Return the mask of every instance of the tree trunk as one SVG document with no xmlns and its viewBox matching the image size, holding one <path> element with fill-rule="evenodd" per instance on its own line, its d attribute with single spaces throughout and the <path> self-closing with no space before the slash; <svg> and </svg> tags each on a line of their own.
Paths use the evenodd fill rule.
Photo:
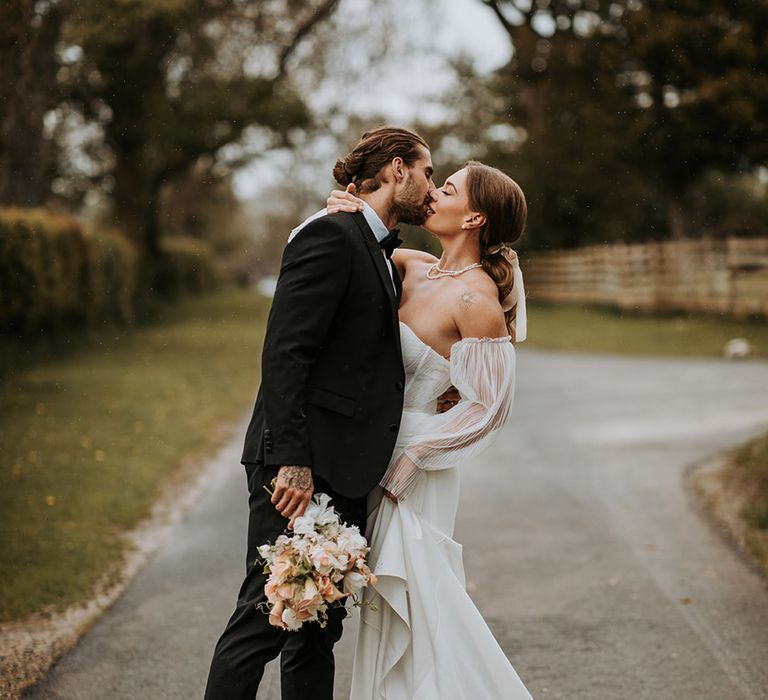
<svg viewBox="0 0 768 700">
<path fill-rule="evenodd" d="M 160 192 L 164 182 L 163 178 L 145 173 L 135 159 L 116 150 L 115 185 L 113 194 L 114 206 L 114 226 L 132 242 L 143 257 L 153 259 L 158 256 L 161 230 L 160 213 Z"/>
<path fill-rule="evenodd" d="M 668 195 L 667 202 L 667 218 L 670 236 L 674 240 L 680 240 L 686 238 L 687 232 L 687 227 L 685 213 L 682 203 L 682 196 L 678 193 L 672 192 Z"/>
<path fill-rule="evenodd" d="M 116 228 L 134 244 L 138 257 L 140 293 L 152 294 L 156 290 L 161 231 L 160 210 L 160 193 L 164 180 L 158 177 L 149 178 L 128 154 L 121 156 L 118 152 L 117 163 L 114 173 L 116 185 L 113 194 L 114 217 L 113 221 Z"/>
<path fill-rule="evenodd" d="M 3 0 L 0 4 L 0 119 L 0 204 L 23 206 L 42 205 L 46 200 L 49 192 L 47 175 L 50 156 L 46 148 L 43 120 L 46 112 L 55 105 L 57 60 L 55 51 L 61 29 L 62 13 L 60 6 L 53 4 L 41 11 L 36 10 L 37 3 L 32 0 Z"/>
</svg>

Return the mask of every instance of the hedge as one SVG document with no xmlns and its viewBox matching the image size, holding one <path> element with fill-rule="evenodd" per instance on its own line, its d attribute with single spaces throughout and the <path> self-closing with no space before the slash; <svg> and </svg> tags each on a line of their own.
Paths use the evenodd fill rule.
<svg viewBox="0 0 768 700">
<path fill-rule="evenodd" d="M 8 209 L 0 209 L 0 330 L 12 330 L 24 334 L 44 330 L 132 321 L 135 313 L 139 280 L 148 278 L 140 275 L 139 259 L 131 242 L 115 232 L 85 232 L 80 223 L 72 217 L 39 209 Z M 192 241 L 170 239 L 162 242 L 161 252 L 149 276 L 156 291 L 166 296 L 208 291 L 215 286 L 217 279 L 212 253 L 206 246 Z"/>
<path fill-rule="evenodd" d="M 176 237 L 162 240 L 160 252 L 155 271 L 155 288 L 160 294 L 170 297 L 176 297 L 189 293 L 195 294 L 207 292 L 216 287 L 219 281 L 219 274 L 215 264 L 212 250 L 203 242 L 189 238 Z"/>
<path fill-rule="evenodd" d="M 133 313 L 133 301 L 136 285 L 136 256 L 130 242 L 114 234 L 86 234 L 77 220 L 68 216 L 40 210 L 0 209 L 0 328 L 29 332 L 42 328 L 91 324 L 111 320 L 130 321 Z"/>
</svg>

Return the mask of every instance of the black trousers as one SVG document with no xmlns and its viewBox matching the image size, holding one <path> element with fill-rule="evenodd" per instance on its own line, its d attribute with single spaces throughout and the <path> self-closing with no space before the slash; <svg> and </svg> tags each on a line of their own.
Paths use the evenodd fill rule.
<svg viewBox="0 0 768 700">
<path fill-rule="evenodd" d="M 347 613 L 345 607 L 331 608 L 327 625 L 322 629 L 318 623 L 306 623 L 296 632 L 284 631 L 269 624 L 267 615 L 255 606 L 266 601 L 264 586 L 267 578 L 258 562 L 257 547 L 268 542 L 272 543 L 284 532 L 288 521 L 278 513 L 265 490 L 276 474 L 277 469 L 249 463 L 246 467 L 249 492 L 249 516 L 246 574 L 238 596 L 236 608 L 216 646 L 211 664 L 204 700 L 254 700 L 267 663 L 281 655 L 281 700 L 332 700 L 335 668 L 333 647 L 342 635 L 342 621 Z M 315 477 L 315 492 L 328 493 L 343 522 L 358 525 L 364 533 L 366 509 L 366 498 L 351 499 L 338 495 L 320 477 Z"/>
</svg>

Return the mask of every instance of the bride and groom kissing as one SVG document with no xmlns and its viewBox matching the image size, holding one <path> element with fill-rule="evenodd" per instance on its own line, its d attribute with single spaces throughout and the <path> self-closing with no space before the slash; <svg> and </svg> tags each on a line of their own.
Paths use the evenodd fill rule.
<svg viewBox="0 0 768 700">
<path fill-rule="evenodd" d="M 378 580 L 366 589 L 354 663 L 351 696 L 354 700 L 527 699 L 531 697 L 466 592 L 460 546 L 452 539 L 459 492 L 459 467 L 482 450 L 510 417 L 515 381 L 515 343 L 525 339 L 525 296 L 517 256 L 510 247 L 524 230 L 527 212 L 523 190 L 502 171 L 471 161 L 436 189 L 429 146 L 419 135 L 406 129 L 383 127 L 367 132 L 349 154 L 335 164 L 334 178 L 346 191 L 334 190 L 326 208 L 294 230 L 285 249 L 262 351 L 262 380 L 242 453 L 249 489 L 248 549 L 245 575 L 234 612 L 215 648 L 205 696 L 209 700 L 254 699 L 267 662 L 280 656 L 282 698 L 332 700 L 334 679 L 333 645 L 341 638 L 345 606 L 331 608 L 326 626 L 310 623 L 292 633 L 273 626 L 258 606 L 265 601 L 265 575 L 256 548 L 274 540 L 303 513 L 315 492 L 328 493 L 342 521 L 359 526 L 371 545 L 368 562 Z M 442 245 L 442 258 L 400 247 L 395 223 L 422 224 Z M 452 387 L 459 393 L 456 402 L 437 402 Z"/>
</svg>

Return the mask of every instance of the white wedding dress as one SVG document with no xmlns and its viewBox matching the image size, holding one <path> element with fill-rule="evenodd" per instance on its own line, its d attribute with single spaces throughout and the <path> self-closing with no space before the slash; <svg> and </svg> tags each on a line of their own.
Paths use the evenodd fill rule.
<svg viewBox="0 0 768 700">
<path fill-rule="evenodd" d="M 406 381 L 403 416 L 394 454 L 381 484 L 399 498 L 397 503 L 371 494 L 368 529 L 370 549 L 369 562 L 379 581 L 366 589 L 361 621 L 354 664 L 351 700 L 532 700 L 530 695 L 465 590 L 461 546 L 452 539 L 459 494 L 459 466 L 487 446 L 494 432 L 508 420 L 514 394 L 515 350 L 510 338 L 464 339 L 452 345 L 450 361 L 421 341 L 406 323 L 400 324 Z M 463 399 L 444 414 L 436 414 L 436 400 L 453 383 Z"/>
</svg>

